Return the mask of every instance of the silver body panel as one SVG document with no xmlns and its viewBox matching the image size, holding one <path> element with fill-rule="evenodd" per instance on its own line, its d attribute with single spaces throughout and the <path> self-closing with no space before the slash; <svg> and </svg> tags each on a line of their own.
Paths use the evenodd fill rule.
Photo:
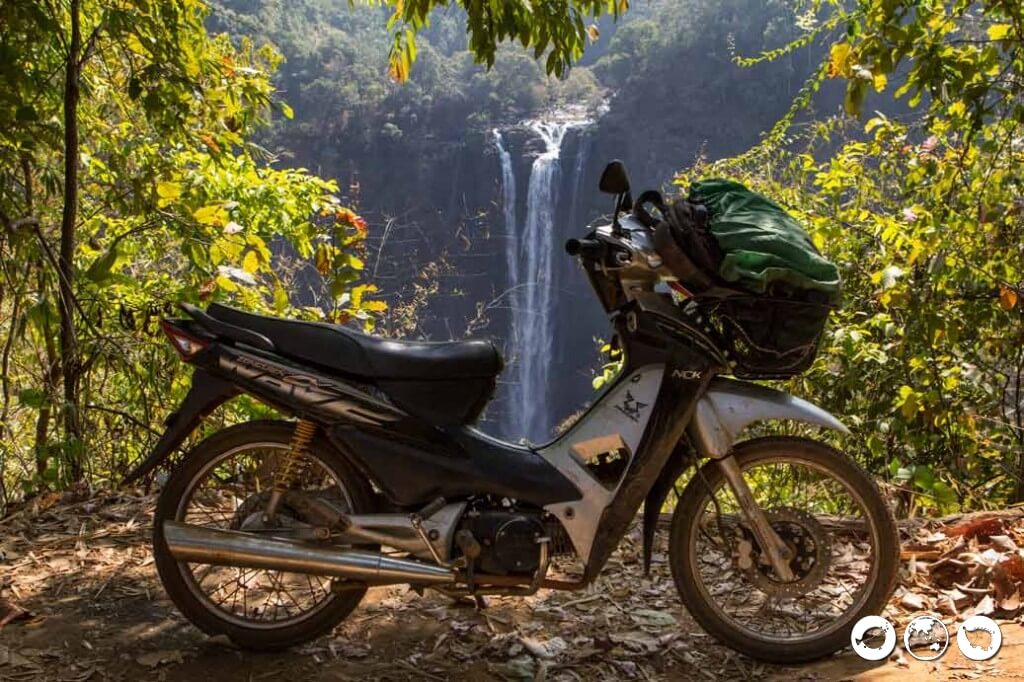
<svg viewBox="0 0 1024 682">
<path fill-rule="evenodd" d="M 728 454 L 740 433 L 748 426 L 756 422 L 770 420 L 789 420 L 813 424 L 843 433 L 849 433 L 847 427 L 834 416 L 811 403 L 778 390 L 752 383 L 731 379 L 717 377 L 711 381 L 706 393 L 698 402 L 688 433 L 698 453 L 702 456 L 720 459 Z"/>
<path fill-rule="evenodd" d="M 653 410 L 661 385 L 664 369 L 664 365 L 651 365 L 636 371 L 615 385 L 560 438 L 541 448 L 537 451 L 572 482 L 581 492 L 582 498 L 576 501 L 549 505 L 544 508 L 557 518 L 565 528 L 579 557 L 586 559 L 589 555 L 602 513 L 615 497 L 622 482 L 610 489 L 600 482 L 585 465 L 584 457 L 590 446 L 601 448 L 613 443 L 619 444 L 631 458 L 638 448 Z"/>
</svg>

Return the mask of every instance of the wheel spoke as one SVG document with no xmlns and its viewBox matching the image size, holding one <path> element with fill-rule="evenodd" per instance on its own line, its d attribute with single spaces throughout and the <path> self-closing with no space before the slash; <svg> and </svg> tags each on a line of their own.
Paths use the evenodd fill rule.
<svg viewBox="0 0 1024 682">
<path fill-rule="evenodd" d="M 756 501 L 791 552 L 795 580 L 782 584 L 763 558 L 743 514 L 721 476 L 712 476 L 714 492 L 696 484 L 688 487 L 689 494 L 696 496 L 697 512 L 686 519 L 689 560 L 699 594 L 717 616 L 740 631 L 781 642 L 810 641 L 846 624 L 868 597 L 874 583 L 880 533 L 858 492 L 839 478 L 832 468 L 815 460 L 783 453 L 750 459 L 740 467 Z M 739 552 L 748 545 L 753 548 L 744 561 L 753 565 L 740 569 Z"/>
<path fill-rule="evenodd" d="M 283 530 L 309 525 L 287 507 L 279 509 L 273 527 L 264 525 L 263 511 L 269 499 L 274 473 L 288 447 L 287 443 L 265 443 L 245 446 L 226 452 L 206 467 L 183 497 L 176 518 L 180 522 L 211 528 L 254 532 Z M 245 625 L 283 625 L 308 617 L 322 608 L 336 596 L 321 577 L 261 569 L 223 567 L 206 564 L 181 562 L 180 566 L 188 588 L 212 611 L 229 620 Z M 307 452 L 294 468 L 293 487 L 305 493 L 320 496 L 345 509 L 352 509 L 352 501 L 340 477 L 323 460 Z"/>
</svg>

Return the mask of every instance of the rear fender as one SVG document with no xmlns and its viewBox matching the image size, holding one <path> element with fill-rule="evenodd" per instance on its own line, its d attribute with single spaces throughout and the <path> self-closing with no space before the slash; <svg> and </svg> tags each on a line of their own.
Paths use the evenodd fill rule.
<svg viewBox="0 0 1024 682">
<path fill-rule="evenodd" d="M 131 483 L 147 475 L 166 460 L 185 440 L 207 415 L 223 403 L 239 394 L 239 389 L 229 382 L 213 375 L 198 367 L 194 371 L 190 389 L 176 411 L 165 420 L 166 429 L 150 454 L 125 477 L 124 482 Z"/>
<path fill-rule="evenodd" d="M 778 390 L 747 382 L 715 377 L 698 403 L 687 433 L 700 456 L 718 459 L 728 455 L 739 434 L 748 426 L 756 422 L 774 420 L 804 422 L 847 434 L 848 428 L 834 416 L 811 403 Z"/>
</svg>

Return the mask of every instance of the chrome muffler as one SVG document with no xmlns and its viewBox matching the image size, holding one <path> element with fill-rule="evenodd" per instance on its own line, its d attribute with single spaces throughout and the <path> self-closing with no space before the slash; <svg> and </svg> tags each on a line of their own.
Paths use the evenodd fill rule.
<svg viewBox="0 0 1024 682">
<path fill-rule="evenodd" d="M 166 520 L 163 524 L 163 535 L 171 554 L 178 560 L 215 565 L 272 570 L 343 578 L 375 585 L 408 583 L 417 584 L 437 584 L 454 582 L 456 576 L 454 570 L 414 560 L 389 557 L 377 552 L 352 549 L 334 549 L 289 539 L 261 537 L 248 533 L 214 529 Z"/>
</svg>

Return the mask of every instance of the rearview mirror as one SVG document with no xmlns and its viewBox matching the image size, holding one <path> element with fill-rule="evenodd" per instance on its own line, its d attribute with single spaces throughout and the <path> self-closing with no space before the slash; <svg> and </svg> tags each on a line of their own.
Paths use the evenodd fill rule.
<svg viewBox="0 0 1024 682">
<path fill-rule="evenodd" d="M 623 195 L 630 191 L 630 185 L 627 171 L 623 163 L 619 160 L 612 160 L 605 168 L 599 182 L 599 188 L 601 192 L 616 195 Z"/>
</svg>

